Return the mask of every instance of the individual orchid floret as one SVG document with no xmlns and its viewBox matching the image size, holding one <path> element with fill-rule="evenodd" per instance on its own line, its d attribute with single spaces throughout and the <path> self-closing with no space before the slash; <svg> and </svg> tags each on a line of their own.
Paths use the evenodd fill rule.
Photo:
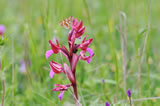
<svg viewBox="0 0 160 106">
<path fill-rule="evenodd" d="M 0 25 L 0 35 L 2 38 L 5 31 L 5 26 L 4 25 Z"/>
<path fill-rule="evenodd" d="M 58 84 L 53 85 L 57 88 L 52 89 L 52 91 L 65 91 L 72 85 L 70 84 L 64 85 Z"/>
<path fill-rule="evenodd" d="M 68 88 L 72 85 L 70 84 L 64 85 L 58 84 L 53 85 L 57 87 L 51 90 L 54 91 L 60 91 L 61 92 L 58 97 L 61 102 L 63 98 L 63 96 L 65 91 L 69 89 Z"/>
<path fill-rule="evenodd" d="M 50 45 L 53 51 L 53 53 L 57 54 L 60 50 L 59 44 L 58 40 L 56 40 L 57 44 L 56 46 L 50 39 L 49 41 Z"/>
<path fill-rule="evenodd" d="M 58 74 L 62 72 L 63 72 L 63 68 L 62 65 L 57 63 L 53 61 L 50 61 L 49 64 L 51 69 L 54 73 Z"/>
<path fill-rule="evenodd" d="M 87 61 L 89 64 L 91 62 L 92 58 L 94 55 L 94 54 L 91 48 L 87 48 L 87 49 L 85 52 L 83 49 L 80 53 L 80 59 L 83 60 Z M 86 51 L 89 53 L 89 56 L 85 56 Z"/>
<path fill-rule="evenodd" d="M 82 50 L 86 50 L 93 40 L 94 39 L 90 39 L 86 40 L 87 35 L 83 40 L 80 45 L 80 47 Z"/>
</svg>

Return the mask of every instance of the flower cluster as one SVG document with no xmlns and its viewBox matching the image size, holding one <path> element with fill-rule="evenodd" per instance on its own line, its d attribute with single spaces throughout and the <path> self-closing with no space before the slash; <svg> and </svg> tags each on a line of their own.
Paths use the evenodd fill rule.
<svg viewBox="0 0 160 106">
<path fill-rule="evenodd" d="M 78 21 L 75 17 L 72 22 L 72 28 L 69 32 L 68 34 L 68 38 L 69 50 L 63 45 L 62 46 L 62 43 L 60 47 L 59 42 L 60 41 L 56 40 L 56 44 L 54 44 L 50 39 L 49 41 L 50 47 L 51 45 L 51 50 L 46 51 L 46 58 L 48 59 L 52 54 L 56 54 L 61 53 L 66 57 L 69 62 L 70 68 L 65 62 L 63 65 L 53 61 L 48 62 L 51 69 L 50 74 L 49 74 L 52 79 L 54 75 L 54 74 L 58 74 L 62 73 L 66 74 L 66 75 L 71 83 L 66 85 L 55 84 L 55 86 L 58 88 L 54 88 L 53 91 L 59 91 L 61 92 L 59 96 L 58 96 L 61 101 L 62 101 L 62 98 L 65 91 L 71 86 L 73 87 L 73 90 L 75 98 L 78 99 L 77 89 L 76 76 L 76 66 L 78 62 L 80 59 L 88 62 L 89 63 L 90 63 L 94 54 L 91 48 L 89 48 L 89 46 L 91 43 L 93 39 L 91 38 L 87 40 L 86 41 L 87 35 L 84 38 L 80 44 L 77 44 L 75 43 L 76 39 L 81 39 L 81 37 L 84 33 L 85 32 L 85 28 L 82 21 L 78 22 Z M 86 56 L 86 52 L 90 53 L 89 54 L 89 56 Z M 77 50 L 80 50 L 80 53 L 78 54 Z"/>
</svg>

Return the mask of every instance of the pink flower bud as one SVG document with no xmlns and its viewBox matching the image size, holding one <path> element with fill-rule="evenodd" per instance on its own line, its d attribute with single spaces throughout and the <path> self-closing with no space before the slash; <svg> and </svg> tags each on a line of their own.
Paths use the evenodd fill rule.
<svg viewBox="0 0 160 106">
<path fill-rule="evenodd" d="M 53 61 L 50 61 L 49 64 L 52 71 L 57 74 L 63 72 L 63 68 L 62 65 L 57 63 Z"/>
</svg>

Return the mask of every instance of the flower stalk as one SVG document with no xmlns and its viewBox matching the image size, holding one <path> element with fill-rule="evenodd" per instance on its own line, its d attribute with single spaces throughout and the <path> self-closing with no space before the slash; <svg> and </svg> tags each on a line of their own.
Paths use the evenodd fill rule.
<svg viewBox="0 0 160 106">
<path fill-rule="evenodd" d="M 131 99 L 132 93 L 130 89 L 128 89 L 127 92 L 127 94 L 129 98 L 130 106 L 132 106 L 132 102 Z"/>
</svg>

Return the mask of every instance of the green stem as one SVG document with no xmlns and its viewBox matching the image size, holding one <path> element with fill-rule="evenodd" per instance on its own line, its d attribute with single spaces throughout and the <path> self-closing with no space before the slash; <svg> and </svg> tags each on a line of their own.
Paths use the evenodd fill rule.
<svg viewBox="0 0 160 106">
<path fill-rule="evenodd" d="M 132 106 L 132 104 L 131 97 L 129 97 L 130 106 Z"/>
</svg>

